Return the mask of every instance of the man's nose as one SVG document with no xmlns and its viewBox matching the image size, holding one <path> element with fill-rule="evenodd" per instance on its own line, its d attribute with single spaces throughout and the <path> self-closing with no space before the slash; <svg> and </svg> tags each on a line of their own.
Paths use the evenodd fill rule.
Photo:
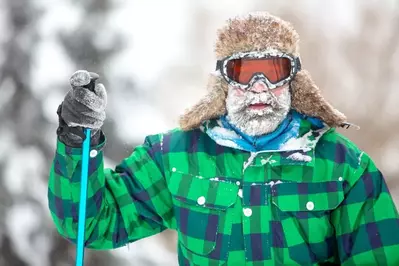
<svg viewBox="0 0 399 266">
<path fill-rule="evenodd" d="M 259 81 L 255 82 L 249 90 L 250 91 L 257 93 L 259 93 L 264 92 L 268 90 L 268 86 L 262 81 Z"/>
</svg>

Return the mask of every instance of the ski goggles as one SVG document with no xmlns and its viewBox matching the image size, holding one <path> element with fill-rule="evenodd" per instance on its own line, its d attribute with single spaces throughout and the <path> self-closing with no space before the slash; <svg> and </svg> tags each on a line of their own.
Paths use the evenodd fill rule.
<svg viewBox="0 0 399 266">
<path fill-rule="evenodd" d="M 237 53 L 223 59 L 217 61 L 216 70 L 219 71 L 227 82 L 232 85 L 243 89 L 247 89 L 253 85 L 256 81 L 261 80 L 265 82 L 270 90 L 286 84 L 294 78 L 297 72 L 301 70 L 301 65 L 300 58 L 273 50 L 272 52 L 257 52 Z"/>
</svg>

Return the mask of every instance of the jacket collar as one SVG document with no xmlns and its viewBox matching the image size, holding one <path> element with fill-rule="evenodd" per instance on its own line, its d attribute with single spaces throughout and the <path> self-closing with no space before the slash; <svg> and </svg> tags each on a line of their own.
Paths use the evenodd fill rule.
<svg viewBox="0 0 399 266">
<path fill-rule="evenodd" d="M 202 124 L 201 129 L 204 132 L 218 144 L 224 146 L 249 152 L 257 153 L 280 152 L 290 154 L 296 154 L 292 152 L 302 152 L 306 153 L 314 149 L 318 141 L 330 128 L 320 120 L 316 118 L 305 116 L 293 110 L 292 109 L 285 119 L 275 131 L 269 134 L 257 137 L 249 136 L 245 134 L 229 123 L 228 119 L 224 115 L 218 119 L 208 120 Z"/>
</svg>

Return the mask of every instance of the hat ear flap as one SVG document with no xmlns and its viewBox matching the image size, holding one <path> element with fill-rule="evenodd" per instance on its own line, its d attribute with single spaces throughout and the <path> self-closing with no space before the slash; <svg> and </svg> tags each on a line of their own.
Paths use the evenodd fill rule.
<svg viewBox="0 0 399 266">
<path fill-rule="evenodd" d="M 188 110 L 181 116 L 179 120 L 180 128 L 185 131 L 191 130 L 200 126 L 202 122 L 207 120 L 214 119 L 226 114 L 226 109 L 225 102 L 227 94 L 227 84 L 224 80 L 220 75 L 210 74 L 208 81 L 208 86 L 209 93 L 202 98 L 198 103 Z"/>
<path fill-rule="evenodd" d="M 318 118 L 322 120 L 331 127 L 337 127 L 342 125 L 347 119 L 345 115 L 337 110 L 323 98 L 319 89 L 315 84 L 311 78 L 309 72 L 305 70 L 300 70 L 296 75 L 293 80 L 291 84 L 292 100 L 292 108 L 305 115 Z"/>
</svg>

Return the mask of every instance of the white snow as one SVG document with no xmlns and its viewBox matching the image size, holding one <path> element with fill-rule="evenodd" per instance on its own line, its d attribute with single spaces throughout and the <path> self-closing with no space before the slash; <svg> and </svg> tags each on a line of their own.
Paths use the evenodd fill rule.
<svg viewBox="0 0 399 266">
<path fill-rule="evenodd" d="M 312 161 L 312 157 L 307 155 L 305 155 L 299 152 L 295 152 L 297 153 L 294 153 L 287 157 L 289 159 L 296 161 L 301 161 L 308 162 Z"/>
<path fill-rule="evenodd" d="M 358 166 L 360 166 L 362 157 L 364 153 L 363 150 L 359 156 L 358 161 Z"/>
<path fill-rule="evenodd" d="M 160 144 L 161 152 L 163 152 L 163 142 L 164 136 L 162 133 L 160 136 Z"/>
<path fill-rule="evenodd" d="M 316 131 L 319 132 L 319 136 L 314 139 L 315 140 L 310 140 L 309 138 L 313 133 L 314 132 L 310 131 L 298 138 L 292 138 L 282 145 L 279 150 L 283 151 L 298 150 L 308 151 L 314 148 L 316 145 L 318 141 L 322 136 L 329 128 L 327 127 Z"/>
<path fill-rule="evenodd" d="M 298 138 L 292 138 L 287 141 L 284 145 L 279 148 L 282 150 L 299 150 L 304 148 L 305 146 L 306 148 L 308 143 L 309 145 L 309 141 L 308 137 L 313 133 L 311 132 L 309 132 Z"/>
<path fill-rule="evenodd" d="M 268 182 L 270 183 L 266 183 L 264 184 L 271 186 L 269 187 L 274 187 L 272 186 L 277 185 L 283 183 L 281 180 L 276 181 L 275 182 L 273 181 Z"/>
<path fill-rule="evenodd" d="M 268 164 L 266 163 L 272 164 L 276 162 L 276 160 L 272 160 L 270 159 L 274 156 L 270 155 L 267 159 L 261 159 L 261 164 L 263 165 Z"/>
<path fill-rule="evenodd" d="M 252 183 L 251 186 L 263 185 L 263 184 L 267 186 L 274 187 L 272 186 L 277 185 L 282 183 L 284 183 L 280 180 L 276 181 L 272 181 L 264 183 Z"/>
<path fill-rule="evenodd" d="M 220 135 L 226 138 L 231 138 L 235 139 L 240 138 L 242 137 L 237 134 L 237 133 L 232 130 L 226 129 L 227 128 L 218 127 L 214 127 L 213 126 L 212 131 L 218 135 Z"/>
<path fill-rule="evenodd" d="M 222 146 L 224 146 L 234 148 L 240 149 L 239 145 L 237 145 L 234 141 L 222 139 L 213 139 L 217 142 L 216 143 Z"/>
<path fill-rule="evenodd" d="M 245 171 L 247 167 L 251 164 L 256 157 L 258 153 L 259 152 L 251 152 L 251 154 L 247 161 L 245 162 L 244 163 L 243 168 L 243 172 Z"/>
</svg>

